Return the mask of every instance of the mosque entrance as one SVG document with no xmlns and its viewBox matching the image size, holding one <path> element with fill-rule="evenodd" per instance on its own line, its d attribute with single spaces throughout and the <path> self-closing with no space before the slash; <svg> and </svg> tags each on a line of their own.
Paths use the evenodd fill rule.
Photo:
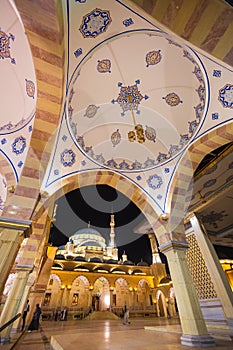
<svg viewBox="0 0 233 350">
<path fill-rule="evenodd" d="M 109 285 L 108 280 L 104 277 L 101 276 L 95 281 L 94 286 L 92 297 L 92 305 L 93 311 L 104 311 L 109 310 L 110 304 L 110 298 Z"/>
</svg>

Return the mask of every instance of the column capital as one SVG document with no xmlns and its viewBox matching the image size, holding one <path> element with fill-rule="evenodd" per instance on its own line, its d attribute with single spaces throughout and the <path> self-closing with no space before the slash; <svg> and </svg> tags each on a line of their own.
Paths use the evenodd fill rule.
<svg viewBox="0 0 233 350">
<path fill-rule="evenodd" d="M 24 232 L 24 238 L 29 237 L 32 231 L 32 220 L 19 219 L 17 218 L 1 216 L 0 219 L 0 228 L 15 230 L 22 231 Z"/>
<path fill-rule="evenodd" d="M 189 246 L 189 244 L 185 241 L 169 241 L 164 244 L 160 245 L 159 248 L 160 252 L 165 253 L 169 251 L 170 250 L 182 250 L 186 251 Z"/>
</svg>

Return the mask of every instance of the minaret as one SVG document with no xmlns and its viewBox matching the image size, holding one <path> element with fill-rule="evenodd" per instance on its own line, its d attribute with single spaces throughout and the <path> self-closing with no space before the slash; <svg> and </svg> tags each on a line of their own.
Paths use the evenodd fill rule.
<svg viewBox="0 0 233 350">
<path fill-rule="evenodd" d="M 110 225 L 110 239 L 109 246 L 107 248 L 107 255 L 110 256 L 111 256 L 111 258 L 118 261 L 118 250 L 115 246 L 115 233 L 114 229 L 115 225 L 114 214 L 111 214 Z"/>
<path fill-rule="evenodd" d="M 110 225 L 111 229 L 110 234 L 110 247 L 114 248 L 115 246 L 115 235 L 114 226 L 115 228 L 114 214 L 111 214 L 111 218 Z"/>
</svg>

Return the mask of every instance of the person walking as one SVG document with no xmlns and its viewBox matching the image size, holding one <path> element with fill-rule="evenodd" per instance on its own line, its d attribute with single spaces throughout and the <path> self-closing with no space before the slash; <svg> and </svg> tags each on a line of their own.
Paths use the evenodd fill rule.
<svg viewBox="0 0 233 350">
<path fill-rule="evenodd" d="M 127 306 L 126 307 L 126 303 L 123 309 L 123 325 L 130 324 L 129 319 L 129 310 Z"/>
<path fill-rule="evenodd" d="M 23 331 L 25 327 L 26 322 L 26 318 L 28 313 L 30 309 L 29 300 L 27 300 L 27 302 L 23 312 L 22 319 L 22 324 L 21 331 Z"/>
<path fill-rule="evenodd" d="M 39 325 L 40 317 L 42 313 L 41 309 L 39 305 L 40 304 L 36 304 L 36 308 L 34 312 L 32 320 L 28 328 L 28 332 L 31 332 L 33 330 L 37 330 L 39 329 Z"/>
</svg>

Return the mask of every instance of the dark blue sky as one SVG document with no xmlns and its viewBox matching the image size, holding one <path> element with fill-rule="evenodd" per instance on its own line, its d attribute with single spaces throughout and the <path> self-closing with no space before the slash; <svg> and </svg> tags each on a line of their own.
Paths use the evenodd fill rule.
<svg viewBox="0 0 233 350">
<path fill-rule="evenodd" d="M 115 241 L 119 251 L 119 259 L 125 249 L 128 259 L 136 263 L 142 259 L 150 264 L 151 262 L 151 252 L 150 243 L 147 235 L 138 234 L 133 232 L 134 228 L 140 224 L 145 218 L 138 208 L 125 196 L 118 191 L 106 185 L 99 185 L 97 186 L 91 186 L 83 187 L 77 190 L 73 191 L 62 197 L 57 201 L 56 220 L 51 231 L 50 240 L 54 245 L 58 246 L 66 243 L 69 237 L 75 233 L 79 229 L 86 227 L 90 221 L 91 227 L 99 231 L 106 240 L 108 246 L 110 230 L 110 215 L 112 212 L 115 216 Z"/>
</svg>

